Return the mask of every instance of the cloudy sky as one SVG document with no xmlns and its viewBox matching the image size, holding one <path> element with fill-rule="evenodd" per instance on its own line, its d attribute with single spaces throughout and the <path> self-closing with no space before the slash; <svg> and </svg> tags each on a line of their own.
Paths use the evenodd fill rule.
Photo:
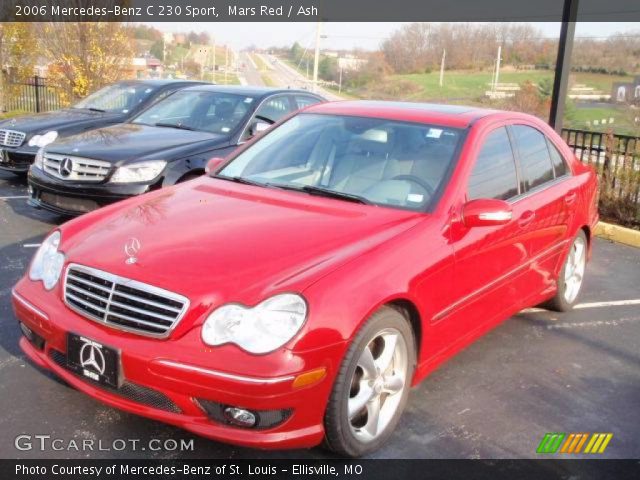
<svg viewBox="0 0 640 480">
<path fill-rule="evenodd" d="M 228 43 L 232 48 L 241 49 L 254 45 L 260 47 L 291 45 L 295 40 L 305 47 L 313 45 L 315 39 L 316 23 L 221 23 L 147 23 L 163 31 L 177 32 L 186 30 L 205 31 L 216 38 L 216 43 Z M 327 37 L 322 40 L 323 48 L 334 49 L 349 49 L 357 47 L 370 50 L 378 48 L 380 42 L 403 24 L 399 23 L 348 23 L 327 23 L 322 25 L 323 33 Z M 640 35 L 640 23 L 584 23 L 577 23 L 576 36 L 604 37 L 617 32 L 635 33 Z M 553 38 L 559 35 L 560 24 L 553 22 L 533 24 L 541 30 L 544 36 Z"/>
</svg>

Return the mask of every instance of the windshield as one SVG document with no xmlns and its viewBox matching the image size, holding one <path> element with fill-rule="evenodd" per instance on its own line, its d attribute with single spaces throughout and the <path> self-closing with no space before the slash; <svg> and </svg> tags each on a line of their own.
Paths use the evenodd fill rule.
<svg viewBox="0 0 640 480">
<path fill-rule="evenodd" d="M 313 114 L 299 114 L 266 135 L 239 155 L 216 176 L 237 181 L 299 190 L 309 194 L 325 194 L 332 197 L 412 210 L 424 210 L 433 198 L 444 180 L 462 137 L 462 130 L 441 126 L 402 122 L 383 119 Z"/>
<path fill-rule="evenodd" d="M 154 105 L 134 119 L 132 123 L 138 123 L 157 126 L 180 128 L 191 130 L 199 130 L 221 134 L 227 134 L 235 130 L 238 125 L 245 119 L 254 101 L 253 97 L 218 92 L 198 91 L 179 91 Z"/>
<path fill-rule="evenodd" d="M 115 84 L 103 88 L 97 91 L 75 104 L 73 108 L 82 109 L 89 109 L 108 112 L 128 113 L 141 104 L 154 93 L 158 89 L 148 85 L 138 84 Z"/>
</svg>

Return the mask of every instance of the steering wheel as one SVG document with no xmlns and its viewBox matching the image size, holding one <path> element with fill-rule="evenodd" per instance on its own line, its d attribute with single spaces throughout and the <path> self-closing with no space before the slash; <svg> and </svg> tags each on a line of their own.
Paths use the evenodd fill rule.
<svg viewBox="0 0 640 480">
<path fill-rule="evenodd" d="M 393 180 L 398 180 L 411 182 L 418 185 L 427 192 L 429 196 L 433 196 L 435 192 L 434 188 L 425 180 L 419 177 L 412 175 L 397 175 L 390 179 Z"/>
</svg>

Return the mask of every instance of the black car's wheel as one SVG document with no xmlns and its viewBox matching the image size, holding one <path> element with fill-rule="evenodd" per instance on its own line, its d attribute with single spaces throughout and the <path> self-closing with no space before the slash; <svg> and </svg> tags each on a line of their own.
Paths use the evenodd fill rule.
<svg viewBox="0 0 640 480">
<path fill-rule="evenodd" d="M 380 447 L 392 433 L 406 405 L 416 360 L 415 338 L 409 322 L 397 309 L 385 307 L 372 315 L 358 333 L 344 358 L 334 385 L 325 416 L 326 446 L 339 454 L 352 457 L 361 456 Z"/>
<path fill-rule="evenodd" d="M 585 233 L 581 230 L 574 240 L 572 244 L 557 281 L 558 285 L 556 295 L 551 299 L 541 305 L 546 309 L 563 312 L 571 310 L 576 302 L 582 286 L 586 267 L 587 251 L 588 245 Z"/>
</svg>

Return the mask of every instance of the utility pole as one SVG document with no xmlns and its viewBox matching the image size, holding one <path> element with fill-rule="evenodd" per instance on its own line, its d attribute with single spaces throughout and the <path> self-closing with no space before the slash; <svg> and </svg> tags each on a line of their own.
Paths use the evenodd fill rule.
<svg viewBox="0 0 640 480">
<path fill-rule="evenodd" d="M 446 53 L 446 49 L 443 49 L 443 52 L 441 62 L 440 74 L 439 83 L 440 87 L 444 86 L 443 85 L 443 81 L 445 64 Z"/>
<path fill-rule="evenodd" d="M 213 38 L 213 56 L 212 75 L 212 83 L 215 83 L 216 75 L 216 41 L 214 36 Z"/>
<path fill-rule="evenodd" d="M 224 83 L 227 84 L 227 80 L 228 62 L 228 45 L 225 45 L 225 66 L 224 79 Z"/>
<path fill-rule="evenodd" d="M 313 80 L 313 91 L 317 93 L 318 85 L 318 71 L 320 51 L 321 27 L 321 23 L 319 20 L 317 24 L 316 36 L 315 53 L 314 57 Z"/>
<path fill-rule="evenodd" d="M 501 45 L 499 45 L 498 48 L 496 63 L 496 67 L 494 84 L 493 88 L 494 92 L 496 91 L 498 83 L 499 83 L 499 75 L 501 60 Z"/>
<path fill-rule="evenodd" d="M 343 73 L 343 69 L 340 65 L 339 70 L 339 93 L 341 93 L 342 77 Z"/>
<path fill-rule="evenodd" d="M 564 114 L 564 109 L 568 86 L 568 81 L 571 68 L 571 58 L 575 33 L 575 25 L 577 20 L 578 10 L 578 0 L 564 0 L 563 14 L 560 34 L 552 95 L 551 99 L 549 124 L 559 133 L 561 133 Z"/>
</svg>

